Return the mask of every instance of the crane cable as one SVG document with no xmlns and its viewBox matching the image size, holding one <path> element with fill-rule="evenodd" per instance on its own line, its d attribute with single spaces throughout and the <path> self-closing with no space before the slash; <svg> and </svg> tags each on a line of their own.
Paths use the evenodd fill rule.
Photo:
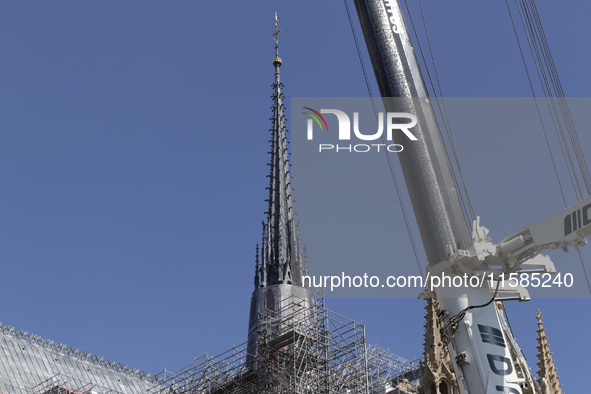
<svg viewBox="0 0 591 394">
<path fill-rule="evenodd" d="M 587 194 L 591 196 L 591 176 L 587 164 L 574 123 L 571 112 L 564 94 L 564 92 L 546 37 L 537 8 L 535 4 L 534 0 L 529 0 L 530 12 L 531 13 L 527 14 L 528 9 L 525 0 L 521 0 L 522 7 L 526 15 L 533 42 L 534 32 L 530 19 L 534 20 L 538 39 L 538 43 L 542 48 L 545 62 L 549 70 L 553 87 L 557 98 L 569 137 L 582 178 L 586 188 Z M 575 180 L 573 187 L 578 194 L 578 199 L 583 199 L 584 197 L 570 153 L 562 127 L 560 127 L 560 133 L 567 151 L 569 160 Z M 576 249 L 590 291 L 591 293 L 591 286 L 589 279 L 580 249 Z"/>
<path fill-rule="evenodd" d="M 548 109 L 551 115 L 554 127 L 565 162 L 573 188 L 578 199 L 582 198 L 582 192 L 578 176 L 572 159 L 572 155 L 570 151 L 559 113 L 556 107 L 556 100 L 552 100 L 553 94 L 548 78 L 546 67 L 547 69 L 548 65 L 544 66 L 545 55 L 539 46 L 540 39 L 536 37 L 536 31 L 534 31 L 531 21 L 531 17 L 524 2 L 520 8 L 516 0 L 516 3 L 523 29 L 524 29 L 529 48 L 535 64 L 538 77 Z"/>
<path fill-rule="evenodd" d="M 588 194 L 591 194 L 591 178 L 589 171 L 568 104 L 565 98 L 562 86 L 545 34 L 534 0 L 515 0 L 516 5 L 526 37 L 532 57 L 534 61 L 542 89 L 555 124 L 556 130 L 567 167 L 572 177 L 573 189 L 578 199 L 582 199 L 584 195 L 582 188 L 583 183 Z M 576 167 L 573 161 L 573 154 L 578 166 L 578 171 Z M 568 145 L 572 146 L 572 152 Z M 582 184 L 578 173 L 582 179 Z"/>
<path fill-rule="evenodd" d="M 567 206 L 566 198 L 562 184 L 560 180 L 556 163 L 551 147 L 547 131 L 542 117 L 540 108 L 536 94 L 533 85 L 529 69 L 525 57 L 521 43 L 510 7 L 508 0 L 505 0 L 516 39 L 528 81 L 530 87 L 542 129 L 555 174 L 565 207 Z"/>
<path fill-rule="evenodd" d="M 588 194 L 591 194 L 591 178 L 587 164 L 564 92 L 546 37 L 534 0 L 518 0 L 514 0 L 516 5 L 538 76 L 549 109 L 562 153 L 576 197 L 581 200 L 584 196 L 578 174 L 572 160 L 572 156 L 562 124 L 561 119 L 565 124 L 583 182 Z M 568 206 L 558 172 L 542 116 L 540 110 L 527 63 L 508 0 L 506 0 L 506 5 L 513 27 L 530 87 L 536 106 L 539 118 L 560 190 L 565 208 Z M 580 250 L 577 248 L 579 259 L 590 291 L 591 293 L 591 285 Z M 559 101 L 560 113 L 556 107 L 555 101 Z M 549 100 L 555 96 L 556 100 Z"/>
<path fill-rule="evenodd" d="M 573 120 L 567 100 L 565 98 L 563 87 L 556 69 L 553 57 L 548 44 L 541 20 L 534 1 L 529 0 L 533 18 L 541 39 L 541 43 L 546 55 L 547 63 L 549 66 L 551 78 L 555 87 L 556 95 L 563 114 L 568 133 L 572 143 L 574 151 L 588 194 L 591 194 L 591 176 L 587 164 Z"/>
</svg>

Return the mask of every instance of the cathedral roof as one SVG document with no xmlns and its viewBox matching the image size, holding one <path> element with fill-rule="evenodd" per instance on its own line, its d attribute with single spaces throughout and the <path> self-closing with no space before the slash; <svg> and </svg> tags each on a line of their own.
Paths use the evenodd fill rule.
<svg viewBox="0 0 591 394">
<path fill-rule="evenodd" d="M 113 393 L 132 394 L 147 393 L 150 388 L 158 385 L 161 381 L 158 377 L 127 366 L 15 328 L 5 324 L 0 323 L 0 392 L 7 392 L 17 394 L 44 393 L 53 392 L 59 386 L 63 392 Z"/>
</svg>

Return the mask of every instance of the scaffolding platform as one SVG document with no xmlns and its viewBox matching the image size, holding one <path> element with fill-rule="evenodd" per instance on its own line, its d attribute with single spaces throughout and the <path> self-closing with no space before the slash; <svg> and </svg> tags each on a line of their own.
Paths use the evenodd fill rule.
<svg viewBox="0 0 591 394">
<path fill-rule="evenodd" d="M 259 313 L 259 339 L 254 354 L 250 354 L 246 342 L 217 356 L 206 355 L 179 371 L 173 372 L 165 371 L 158 375 L 165 383 L 149 390 L 151 394 L 216 393 L 300 393 L 304 394 L 321 393 L 412 393 L 418 384 L 419 362 L 407 360 L 376 345 L 367 345 L 364 325 L 326 309 L 322 297 L 317 297 L 312 302 L 298 299 L 281 300 L 282 308 L 270 307 Z M 403 382 L 404 391 L 395 388 Z"/>
<path fill-rule="evenodd" d="M 107 388 L 91 382 L 85 382 L 79 379 L 62 374 L 57 374 L 34 387 L 32 392 L 40 394 L 124 394 L 119 391 Z"/>
</svg>

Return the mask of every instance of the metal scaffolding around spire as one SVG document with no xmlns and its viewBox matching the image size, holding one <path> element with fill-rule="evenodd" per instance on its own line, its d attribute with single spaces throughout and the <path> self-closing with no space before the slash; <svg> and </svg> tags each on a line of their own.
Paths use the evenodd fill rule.
<svg viewBox="0 0 591 394">
<path fill-rule="evenodd" d="M 400 357 L 381 347 L 367 344 L 364 325 L 326 309 L 322 298 L 316 297 L 302 299 L 292 295 L 274 305 L 269 305 L 258 313 L 257 355 L 252 359 L 252 346 L 246 343 L 236 346 L 217 356 L 206 355 L 197 359 L 191 364 L 176 372 L 163 371 L 158 377 L 162 383 L 147 391 L 152 394 L 192 394 L 196 393 L 211 394 L 233 393 L 238 394 L 271 394 L 294 393 L 308 394 L 325 393 L 415 393 L 418 377 L 419 363 Z"/>
</svg>

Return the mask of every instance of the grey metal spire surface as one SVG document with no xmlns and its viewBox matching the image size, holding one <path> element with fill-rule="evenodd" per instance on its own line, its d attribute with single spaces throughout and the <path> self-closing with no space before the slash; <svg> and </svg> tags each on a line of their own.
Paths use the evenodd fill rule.
<svg viewBox="0 0 591 394">
<path fill-rule="evenodd" d="M 262 261 L 260 269 L 260 286 L 264 287 L 284 283 L 288 284 L 301 285 L 301 260 L 295 228 L 291 191 L 291 180 L 289 168 L 289 156 L 287 144 L 287 133 L 285 112 L 284 97 L 282 91 L 283 85 L 280 79 L 280 68 L 283 60 L 279 56 L 279 39 L 278 18 L 275 14 L 275 31 L 273 35 L 275 43 L 275 56 L 273 63 L 275 70 L 273 89 L 273 94 L 271 139 L 268 210 L 263 237 Z"/>
</svg>

